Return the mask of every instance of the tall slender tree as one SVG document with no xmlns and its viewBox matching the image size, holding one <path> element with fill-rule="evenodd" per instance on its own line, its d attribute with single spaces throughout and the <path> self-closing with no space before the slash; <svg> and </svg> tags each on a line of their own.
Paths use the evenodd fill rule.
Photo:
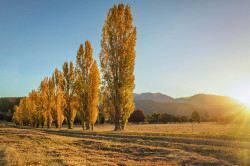
<svg viewBox="0 0 250 166">
<path fill-rule="evenodd" d="M 30 115 L 29 110 L 29 102 L 28 104 L 29 100 L 28 97 L 25 97 L 21 99 L 17 110 L 19 111 L 18 116 L 19 121 L 20 119 L 20 124 L 25 125 L 25 126 L 29 124 L 30 124 L 30 120 L 29 115 Z"/>
<path fill-rule="evenodd" d="M 22 120 L 22 116 L 21 111 L 20 107 L 19 109 L 20 103 L 19 106 L 15 105 L 14 108 L 14 112 L 12 120 L 17 124 L 19 125 L 23 125 Z"/>
<path fill-rule="evenodd" d="M 38 91 L 34 90 L 31 90 L 33 91 L 29 93 L 29 99 L 30 119 L 31 125 L 34 127 L 39 127 L 40 121 L 40 112 L 41 114 L 40 105 L 40 96 Z"/>
<path fill-rule="evenodd" d="M 82 43 L 77 53 L 76 61 L 77 79 L 76 87 L 78 106 L 78 114 L 82 122 L 82 125 L 83 129 L 90 129 L 90 126 L 93 130 L 93 126 L 96 120 L 96 114 L 99 114 L 95 111 L 99 110 L 96 108 L 98 105 L 98 95 L 96 96 L 95 94 L 96 90 L 99 94 L 99 84 L 101 83 L 95 81 L 99 80 L 99 70 L 95 60 L 93 60 L 93 50 L 89 41 L 85 41 L 85 48 Z M 93 106 L 93 103 L 95 103 L 95 106 Z"/>
<path fill-rule="evenodd" d="M 52 108 L 54 101 L 54 83 L 52 78 L 50 77 L 48 81 L 47 101 L 46 119 L 46 123 L 48 128 L 50 128 L 53 120 L 52 115 Z"/>
<path fill-rule="evenodd" d="M 76 60 L 77 80 L 76 88 L 78 105 L 78 114 L 82 122 L 82 125 L 83 129 L 89 129 L 88 116 L 87 118 L 88 114 L 87 110 L 89 101 L 88 95 L 89 91 L 89 78 L 90 68 L 93 62 L 92 53 L 93 55 L 93 50 L 89 41 L 86 41 L 85 44 L 85 49 L 83 45 L 84 44 L 80 44 L 80 47 L 77 53 Z"/>
<path fill-rule="evenodd" d="M 64 81 L 63 73 L 56 68 L 53 74 L 52 79 L 54 83 L 54 100 L 52 107 L 52 114 L 55 124 L 57 128 L 61 128 L 64 118 L 64 112 L 63 112 L 65 105 L 65 100 L 63 94 L 63 79 Z"/>
<path fill-rule="evenodd" d="M 63 66 L 63 72 L 64 78 L 63 85 L 65 104 L 64 115 L 66 119 L 68 124 L 68 128 L 71 129 L 73 128 L 73 125 L 76 114 L 76 104 L 75 87 L 76 74 L 75 69 L 73 65 L 73 62 L 71 61 L 69 66 L 68 62 L 65 62 Z"/>
<path fill-rule="evenodd" d="M 40 120 L 41 125 L 43 128 L 45 124 L 46 126 L 48 118 L 47 117 L 48 113 L 47 115 L 48 103 L 48 77 L 45 77 L 43 81 L 42 80 L 39 88 L 39 90 L 41 103 L 40 107 L 41 111 Z"/>
<path fill-rule="evenodd" d="M 89 83 L 90 90 L 89 93 L 89 97 L 88 114 L 89 125 L 90 124 L 92 131 L 93 129 L 94 125 L 97 119 L 99 111 L 99 95 L 100 77 L 100 73 L 98 68 L 97 63 L 95 60 L 92 66 L 91 66 L 89 78 L 90 78 Z"/>
<path fill-rule="evenodd" d="M 136 27 L 132 25 L 133 19 L 129 5 L 125 6 L 121 3 L 118 6 L 114 5 L 109 11 L 106 18 L 103 29 L 101 44 L 101 50 L 99 58 L 100 58 L 101 69 L 103 76 L 104 82 L 103 86 L 107 86 L 105 88 L 110 96 L 110 106 L 114 108 L 110 109 L 110 114 L 113 119 L 115 126 L 115 130 L 123 129 L 127 122 L 128 117 L 134 111 L 133 95 L 132 93 L 135 87 L 134 82 L 135 49 L 136 39 Z"/>
</svg>

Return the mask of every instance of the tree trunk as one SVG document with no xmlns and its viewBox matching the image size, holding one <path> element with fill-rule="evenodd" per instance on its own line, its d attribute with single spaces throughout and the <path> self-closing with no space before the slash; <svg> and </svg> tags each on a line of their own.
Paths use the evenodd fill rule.
<svg viewBox="0 0 250 166">
<path fill-rule="evenodd" d="M 87 122 L 86 129 L 87 130 L 91 129 L 90 128 L 89 122 L 88 124 Z"/>
<path fill-rule="evenodd" d="M 67 119 L 68 123 L 68 129 L 73 129 L 73 121 L 72 123 L 70 119 Z"/>
<path fill-rule="evenodd" d="M 114 131 L 118 131 L 121 130 L 121 126 L 120 123 L 115 123 L 115 127 Z"/>
<path fill-rule="evenodd" d="M 58 122 L 59 121 L 55 120 L 55 124 L 56 128 L 59 128 Z"/>
<path fill-rule="evenodd" d="M 82 127 L 84 131 L 86 127 L 85 121 L 82 121 Z"/>
<path fill-rule="evenodd" d="M 72 129 L 72 126 L 70 122 L 68 124 L 68 129 Z"/>
</svg>

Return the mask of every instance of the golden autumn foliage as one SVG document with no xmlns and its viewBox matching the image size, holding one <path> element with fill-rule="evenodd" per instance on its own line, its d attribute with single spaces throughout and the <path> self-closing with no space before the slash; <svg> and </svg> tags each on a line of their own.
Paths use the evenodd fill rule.
<svg viewBox="0 0 250 166">
<path fill-rule="evenodd" d="M 73 62 L 71 61 L 69 66 L 68 63 L 69 62 L 65 62 L 63 66 L 63 73 L 64 77 L 63 84 L 64 96 L 65 104 L 64 115 L 67 121 L 69 130 L 70 129 L 72 129 L 74 120 L 76 115 L 76 103 L 75 90 L 75 86 L 76 74 L 75 69 L 73 65 Z"/>
<path fill-rule="evenodd" d="M 30 125 L 34 127 L 39 127 L 40 123 L 41 107 L 39 91 L 31 90 L 33 91 L 29 93 L 29 97 L 25 97 L 20 100 L 19 106 L 15 106 L 14 108 L 14 112 L 13 119 L 17 124 L 24 125 Z"/>
<path fill-rule="evenodd" d="M 133 95 L 133 91 L 135 87 L 134 82 L 135 78 L 134 74 L 135 56 L 136 32 L 136 28 L 133 24 L 133 18 L 131 13 L 130 6 L 121 4 L 115 5 L 109 10 L 103 27 L 101 45 L 101 51 L 99 56 L 102 75 L 103 77 L 101 92 L 99 92 L 100 78 L 100 74 L 97 63 L 93 58 L 93 50 L 89 41 L 85 41 L 85 45 L 81 44 L 76 57 L 76 69 L 72 62 L 65 62 L 62 67 L 62 72 L 56 68 L 51 78 L 45 77 L 41 83 L 38 91 L 33 90 L 28 96 L 21 99 L 19 106 L 15 106 L 14 121 L 20 125 L 45 126 L 50 128 L 53 121 L 59 129 L 65 119 L 70 130 L 73 126 L 74 120 L 77 113 L 82 122 L 83 129 L 93 129 L 99 113 L 99 103 L 101 103 L 100 111 L 107 117 L 111 117 L 115 125 L 115 130 L 124 129 L 130 115 L 134 111 Z"/>
<path fill-rule="evenodd" d="M 99 111 L 99 93 L 100 77 L 100 73 L 98 68 L 97 63 L 95 60 L 91 67 L 90 72 L 89 78 L 90 76 L 89 85 L 90 89 L 89 94 L 89 102 L 90 100 L 88 107 L 88 118 L 90 125 L 93 131 L 93 127 L 97 119 Z"/>
<path fill-rule="evenodd" d="M 89 41 L 86 41 L 85 44 L 85 49 L 82 43 L 77 53 L 76 59 L 77 79 L 76 87 L 78 106 L 78 116 L 80 117 L 82 124 L 83 129 L 87 128 L 88 130 L 89 128 L 89 124 L 87 121 L 87 111 L 89 99 L 88 97 L 89 87 L 89 76 L 91 64 L 93 63 L 92 53 L 93 51 L 91 45 Z"/>
<path fill-rule="evenodd" d="M 89 41 L 85 41 L 85 47 L 81 43 L 79 50 L 78 50 L 76 59 L 77 79 L 75 89 L 76 89 L 77 97 L 78 116 L 79 116 L 82 122 L 82 125 L 83 129 L 90 129 L 90 127 L 93 129 L 94 124 L 96 121 L 98 114 L 98 107 L 99 103 L 98 98 L 99 98 L 98 93 L 99 93 L 100 75 L 98 67 L 96 61 L 93 60 L 93 50 Z"/>
<path fill-rule="evenodd" d="M 51 102 L 53 98 L 53 91 L 54 91 L 53 87 L 53 83 L 51 78 L 46 77 L 41 83 L 40 85 L 40 89 L 41 103 L 42 110 L 41 117 L 41 122 L 42 128 L 45 124 L 50 129 L 53 118 L 52 120 L 51 110 L 52 102 Z"/>
<path fill-rule="evenodd" d="M 21 125 L 26 125 L 30 124 L 29 115 L 30 115 L 29 110 L 29 104 L 28 97 L 25 97 L 21 99 L 19 105 L 20 106 L 15 106 L 14 108 L 15 112 L 13 117 L 14 121 Z"/>
<path fill-rule="evenodd" d="M 21 115 L 20 111 L 19 106 L 15 105 L 14 108 L 14 112 L 12 120 L 17 124 L 22 125 Z"/>
<path fill-rule="evenodd" d="M 30 124 L 29 119 L 29 115 L 30 113 L 29 112 L 28 97 L 24 97 L 22 100 L 21 102 L 20 100 L 20 106 L 19 107 L 22 112 L 22 114 L 23 124 L 27 125 Z"/>
<path fill-rule="evenodd" d="M 61 128 L 65 117 L 69 127 L 72 129 L 77 110 L 76 109 L 80 109 L 80 103 L 86 106 L 86 110 L 84 110 L 84 114 L 86 115 L 85 120 L 89 127 L 93 128 L 98 116 L 99 96 L 100 73 L 96 62 L 92 58 L 92 63 L 89 67 L 87 84 L 79 84 L 81 80 L 81 75 L 77 73 L 71 61 L 69 66 L 67 61 L 63 66 L 63 73 L 56 68 L 51 78 L 45 77 L 41 83 L 39 87 L 39 91 L 33 90 L 29 94 L 29 96 L 21 99 L 19 105 L 14 107 L 14 111 L 13 120 L 16 124 L 25 125 L 29 125 L 35 127 L 39 127 L 40 124 L 43 128 L 46 125 L 49 129 L 54 121 L 56 128 Z M 88 89 L 87 98 L 83 103 L 80 97 L 81 95 L 79 88 L 83 88 Z M 86 93 L 87 91 L 81 91 Z M 86 53 L 89 51 L 87 49 Z M 78 74 L 78 79 L 76 79 Z M 91 53 L 92 56 L 92 50 Z"/>
<path fill-rule="evenodd" d="M 111 117 L 112 117 L 115 124 L 115 130 L 123 129 L 127 122 L 128 118 L 133 111 L 134 110 L 133 95 L 132 93 L 135 87 L 134 82 L 135 49 L 136 39 L 136 27 L 132 25 L 133 19 L 129 5 L 125 6 L 121 3 L 118 6 L 114 5 L 109 11 L 103 27 L 103 32 L 102 34 L 100 58 L 101 69 L 103 76 L 105 89 L 110 97 L 108 97 L 109 101 L 109 108 L 108 110 Z"/>
<path fill-rule="evenodd" d="M 33 91 L 29 93 L 29 99 L 28 97 L 29 105 L 29 111 L 30 109 L 29 114 L 30 112 L 29 116 L 30 122 L 33 127 L 39 127 L 41 114 L 42 113 L 40 108 L 41 102 L 39 92 L 35 90 L 31 90 Z"/>
<path fill-rule="evenodd" d="M 44 127 L 46 121 L 46 117 L 47 103 L 48 102 L 47 98 L 49 97 L 47 97 L 48 93 L 47 95 L 48 87 L 48 77 L 44 78 L 43 82 L 42 80 L 39 88 L 39 89 L 41 104 L 41 110 L 42 110 L 40 119 L 41 123 L 41 126 Z"/>
<path fill-rule="evenodd" d="M 25 97 L 20 100 L 20 104 L 19 105 L 14 107 L 14 112 L 13 119 L 17 124 L 24 125 L 29 125 L 35 127 L 39 127 L 39 125 L 43 125 L 41 126 L 47 125 L 48 129 L 50 127 L 54 117 L 56 125 L 57 123 L 60 128 L 62 124 L 64 119 L 63 112 L 64 107 L 63 88 L 62 90 L 63 82 L 63 73 L 56 69 L 55 72 L 51 78 L 46 77 L 41 83 L 39 89 L 39 91 L 33 90 L 30 92 L 28 97 Z"/>
<path fill-rule="evenodd" d="M 52 104 L 52 116 L 54 120 L 55 124 L 57 128 L 61 128 L 62 124 L 64 120 L 64 111 L 63 113 L 65 106 L 65 101 L 63 91 L 63 84 L 64 78 L 63 73 L 56 68 L 53 74 L 52 79 L 54 83 L 54 98 Z"/>
<path fill-rule="evenodd" d="M 46 123 L 48 128 L 50 128 L 53 120 L 52 115 L 52 108 L 54 100 L 53 101 L 54 97 L 55 90 L 54 87 L 54 83 L 52 78 L 49 78 L 48 85 L 48 89 L 47 94 L 48 92 L 47 98 L 48 96 L 47 100 L 48 100 L 47 104 L 46 119 Z"/>
</svg>

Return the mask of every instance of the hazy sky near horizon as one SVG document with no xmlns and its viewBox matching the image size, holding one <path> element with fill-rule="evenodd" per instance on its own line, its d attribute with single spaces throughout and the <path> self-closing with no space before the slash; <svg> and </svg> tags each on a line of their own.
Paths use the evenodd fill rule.
<svg viewBox="0 0 250 166">
<path fill-rule="evenodd" d="M 144 0 L 128 1 L 118 1 L 106 0 L 92 1 L 74 0 L 70 1 L 54 0 L 0 0 L 0 97 L 17 96 L 27 96 L 30 91 L 38 88 L 42 79 L 46 76 L 51 76 L 55 68 L 62 69 L 62 64 L 66 61 L 71 61 L 75 63 L 77 50 L 80 44 L 89 39 L 94 50 L 94 58 L 99 62 L 100 43 L 102 30 L 107 13 L 114 3 L 123 2 L 130 5 L 134 19 L 134 24 L 137 28 L 136 60 L 135 73 L 135 93 L 150 92 L 160 92 L 173 97 L 189 96 L 200 93 L 227 95 L 237 98 L 250 97 L 250 1 L 244 0 L 239 1 L 233 0 L 214 0 L 210 1 L 190 0 L 169 1 L 163 0 L 148 1 Z"/>
</svg>

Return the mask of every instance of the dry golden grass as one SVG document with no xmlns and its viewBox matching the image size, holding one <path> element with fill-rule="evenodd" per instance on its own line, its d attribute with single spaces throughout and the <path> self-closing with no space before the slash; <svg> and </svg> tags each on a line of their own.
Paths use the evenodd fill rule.
<svg viewBox="0 0 250 166">
<path fill-rule="evenodd" d="M 192 133 L 192 123 L 175 123 L 173 124 L 128 124 L 126 127 L 126 131 L 131 132 L 159 132 L 180 133 Z M 204 122 L 202 123 L 193 123 L 193 128 L 194 133 L 213 133 L 222 134 L 230 132 L 240 131 L 248 129 L 249 129 L 250 132 L 250 123 L 249 126 L 240 124 L 230 124 L 220 123 L 208 122 Z M 96 130 L 94 131 L 110 131 L 114 129 L 114 126 L 110 124 L 106 124 L 104 125 L 96 125 L 94 129 Z M 80 129 L 80 126 L 76 126 L 79 127 Z"/>
<path fill-rule="evenodd" d="M 205 139 L 238 140 L 246 141 L 250 141 L 250 124 L 230 124 L 220 123 L 207 122 L 203 123 L 194 123 L 193 126 L 193 132 L 192 129 L 192 125 L 191 123 L 187 123 L 165 124 L 147 124 L 135 125 L 131 124 L 127 126 L 126 131 L 129 132 L 140 134 L 160 136 L 182 137 L 188 138 L 186 137 L 192 137 Z"/>
<path fill-rule="evenodd" d="M 220 123 L 206 122 L 201 123 L 194 123 L 192 132 L 192 123 L 160 124 L 128 124 L 125 129 L 125 131 L 121 131 L 115 132 L 113 130 L 115 125 L 108 124 L 95 125 L 94 131 L 89 131 L 87 132 L 98 133 L 115 134 L 119 133 L 119 135 L 130 135 L 153 136 L 159 136 L 174 137 L 195 138 L 210 139 L 231 140 L 250 141 L 250 124 L 228 124 Z M 82 132 L 81 125 L 75 125 L 73 129 L 69 131 L 76 132 Z M 68 131 L 67 127 L 65 124 L 61 130 L 62 131 Z M 52 129 L 57 130 L 59 129 L 52 128 Z"/>
<path fill-rule="evenodd" d="M 126 125 L 125 131 L 130 132 L 161 132 L 180 133 L 192 133 L 192 123 L 183 123 L 163 124 L 132 124 L 130 123 Z M 229 132 L 233 132 L 241 130 L 249 130 L 250 132 L 250 124 L 230 124 L 224 123 L 208 122 L 204 122 L 202 123 L 193 123 L 194 134 L 195 133 L 213 133 L 223 134 Z M 101 125 L 96 124 L 94 128 L 94 131 L 113 131 L 114 129 L 114 125 L 112 124 L 99 124 Z M 82 130 L 81 125 L 74 125 L 74 129 L 77 130 Z M 63 129 L 67 129 L 67 125 L 63 125 Z M 54 128 L 54 126 L 51 127 Z"/>
<path fill-rule="evenodd" d="M 20 155 L 14 147 L 11 146 L 13 145 L 5 147 L 4 154 L 6 162 L 10 165 L 16 165 L 20 166 L 24 165 L 22 159 L 21 160 Z"/>
<path fill-rule="evenodd" d="M 177 143 L 162 139 L 158 139 L 154 140 L 153 138 L 171 138 L 171 136 L 179 136 L 183 138 L 183 133 L 187 135 L 195 135 L 187 131 L 191 124 L 146 124 L 138 125 L 128 124 L 126 131 L 118 132 L 113 132 L 113 125 L 97 125 L 94 132 L 90 131 L 82 131 L 81 126 L 76 126 L 71 130 L 64 128 L 60 130 L 54 128 L 50 129 L 37 129 L 29 127 L 20 127 L 12 125 L 11 127 L 0 127 L 0 165 L 235 165 L 250 165 L 250 148 L 241 148 L 224 146 L 204 145 L 196 145 L 193 138 L 194 143 Z M 199 124 L 195 124 L 195 132 L 196 136 L 202 135 L 205 136 L 204 132 L 208 132 L 215 135 L 225 137 L 225 133 L 224 129 L 228 130 L 227 136 L 231 136 L 231 132 L 240 128 L 240 125 L 228 125 L 212 123 L 203 123 Z"/>
<path fill-rule="evenodd" d="M 210 157 L 203 156 L 177 149 L 171 149 L 167 148 L 133 144 L 129 143 L 122 143 L 110 141 L 93 139 L 61 136 L 48 134 L 28 129 L 1 128 L 1 133 L 0 140 L 1 147 L 5 147 L 3 158 L 6 162 L 7 165 L 181 165 L 185 163 L 192 165 L 196 163 L 213 164 L 225 164 L 227 163 Z"/>
</svg>

